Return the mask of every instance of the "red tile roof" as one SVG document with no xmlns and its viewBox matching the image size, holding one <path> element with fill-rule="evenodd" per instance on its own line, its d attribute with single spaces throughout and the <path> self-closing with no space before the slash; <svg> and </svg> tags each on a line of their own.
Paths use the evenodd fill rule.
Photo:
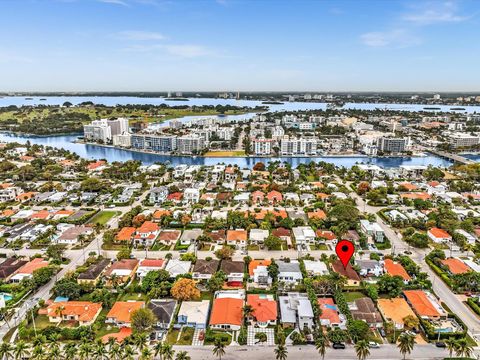
<svg viewBox="0 0 480 360">
<path fill-rule="evenodd" d="M 395 262 L 390 259 L 385 259 L 384 264 L 385 271 L 392 276 L 399 276 L 406 281 L 412 280 L 411 279 L 411 278 L 406 271 L 403 266 L 399 263 Z"/>
<path fill-rule="evenodd" d="M 277 317 L 277 303 L 275 300 L 266 298 L 259 294 L 249 294 L 247 297 L 247 304 L 252 306 L 253 310 L 252 314 L 258 322 L 276 321 Z"/>
<path fill-rule="evenodd" d="M 330 324 L 339 324 L 340 322 L 339 314 L 338 313 L 337 308 L 332 298 L 318 298 L 317 301 L 322 311 L 322 313 L 319 318 L 322 319 L 331 321 L 330 322 Z"/>
<path fill-rule="evenodd" d="M 441 260 L 441 263 L 449 268 L 449 271 L 453 274 L 463 274 L 473 270 L 470 267 L 460 260 L 456 258 L 446 258 L 448 259 Z"/>
<path fill-rule="evenodd" d="M 243 322 L 243 300 L 236 298 L 218 298 L 213 301 L 213 306 L 210 318 L 210 325 L 216 325 L 227 324 L 240 326 Z"/>
</svg>

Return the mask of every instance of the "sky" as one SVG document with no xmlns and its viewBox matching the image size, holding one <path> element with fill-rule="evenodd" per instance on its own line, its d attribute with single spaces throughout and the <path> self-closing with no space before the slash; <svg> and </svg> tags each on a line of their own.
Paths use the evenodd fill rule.
<svg viewBox="0 0 480 360">
<path fill-rule="evenodd" d="M 359 1 L 295 0 L 16 0 L 0 0 L 0 91 L 435 91 L 480 91 L 480 0 L 445 1 L 393 0 Z"/>
</svg>

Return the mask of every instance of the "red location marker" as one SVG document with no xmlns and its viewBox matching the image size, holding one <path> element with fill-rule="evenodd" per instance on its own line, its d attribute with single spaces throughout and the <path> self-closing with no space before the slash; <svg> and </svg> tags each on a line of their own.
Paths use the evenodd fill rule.
<svg viewBox="0 0 480 360">
<path fill-rule="evenodd" d="M 353 243 L 347 240 L 342 240 L 337 243 L 335 250 L 337 255 L 341 261 L 345 269 L 349 262 L 353 254 L 354 254 L 355 248 Z"/>
</svg>

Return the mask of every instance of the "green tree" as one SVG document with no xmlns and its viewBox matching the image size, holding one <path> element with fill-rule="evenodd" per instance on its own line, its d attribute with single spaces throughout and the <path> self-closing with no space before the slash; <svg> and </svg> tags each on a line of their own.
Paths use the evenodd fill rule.
<svg viewBox="0 0 480 360">
<path fill-rule="evenodd" d="M 222 356 L 224 356 L 226 352 L 225 349 L 225 345 L 223 341 L 219 338 L 217 338 L 219 337 L 215 338 L 213 350 L 212 349 L 213 354 L 221 360 Z"/>
<path fill-rule="evenodd" d="M 457 340 L 457 342 L 455 350 L 456 355 L 459 356 L 469 358 L 473 353 L 473 348 L 470 344 L 469 346 L 468 340 L 464 337 Z"/>
<path fill-rule="evenodd" d="M 414 347 L 415 343 L 415 338 L 412 336 L 404 332 L 398 337 L 398 341 L 397 348 L 398 346 L 400 352 L 403 356 L 403 359 L 405 360 L 407 354 L 410 354 Z"/>
<path fill-rule="evenodd" d="M 131 315 L 131 326 L 134 333 L 142 333 L 146 332 L 151 329 L 156 322 L 156 317 L 150 308 L 142 308 L 134 311 Z"/>
<path fill-rule="evenodd" d="M 387 294 L 391 297 L 398 297 L 401 293 L 403 289 L 404 285 L 403 279 L 399 275 L 393 276 L 387 274 L 383 274 L 377 282 L 378 290 L 381 293 Z"/>
<path fill-rule="evenodd" d="M 187 351 L 182 351 L 178 352 L 175 358 L 177 360 L 191 360 L 191 358 L 188 353 Z"/>
<path fill-rule="evenodd" d="M 355 351 L 358 359 L 361 360 L 365 360 L 370 354 L 370 346 L 368 341 L 364 339 L 365 340 L 360 340 L 355 343 Z"/>
<path fill-rule="evenodd" d="M 317 337 L 315 341 L 315 346 L 319 354 L 322 358 L 322 360 L 325 358 L 327 346 L 328 344 L 327 339 L 322 335 L 324 334 L 319 334 L 321 335 Z"/>
<path fill-rule="evenodd" d="M 447 339 L 446 338 L 445 343 L 446 347 L 449 352 L 449 358 L 452 358 L 453 353 L 457 348 L 457 342 L 455 338 L 451 337 Z"/>
<path fill-rule="evenodd" d="M 29 346 L 22 340 L 21 340 L 17 342 L 13 351 L 14 355 L 14 357 L 16 360 L 20 360 L 29 356 Z"/>
<path fill-rule="evenodd" d="M 279 249 L 281 245 L 281 239 L 273 235 L 270 235 L 265 239 L 264 244 L 269 250 Z"/>
<path fill-rule="evenodd" d="M 365 322 L 361 320 L 352 320 L 348 321 L 347 326 L 348 332 L 352 340 L 355 342 L 366 339 L 368 335 L 369 331 L 369 325 Z"/>
<path fill-rule="evenodd" d="M 287 349 L 285 345 L 280 344 L 274 349 L 275 355 L 275 359 L 278 360 L 286 360 L 288 355 L 288 353 Z"/>
</svg>

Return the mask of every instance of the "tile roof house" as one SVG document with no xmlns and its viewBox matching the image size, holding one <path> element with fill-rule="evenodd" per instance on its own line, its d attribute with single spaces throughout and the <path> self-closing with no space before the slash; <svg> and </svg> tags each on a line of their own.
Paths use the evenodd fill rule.
<svg viewBox="0 0 480 360">
<path fill-rule="evenodd" d="M 247 242 L 247 239 L 248 235 L 246 230 L 241 229 L 238 229 L 234 230 L 228 230 L 227 233 L 227 238 L 226 240 L 228 245 L 230 245 L 234 246 L 238 249 L 242 249 L 246 246 Z"/>
<path fill-rule="evenodd" d="M 456 258 L 446 258 L 448 259 L 440 260 L 440 261 L 443 265 L 447 267 L 449 272 L 453 275 L 459 274 L 463 274 L 472 271 L 472 269 L 462 261 Z"/>
<path fill-rule="evenodd" d="M 346 319 L 340 319 L 340 315 L 337 307 L 334 302 L 333 298 L 318 298 L 317 300 L 321 310 L 321 314 L 319 318 L 322 326 L 332 327 L 333 326 L 340 326 Z"/>
<path fill-rule="evenodd" d="M 169 272 L 171 277 L 174 278 L 179 275 L 183 275 L 189 273 L 190 271 L 191 266 L 192 262 L 190 261 L 183 261 L 175 259 L 170 259 L 172 260 L 169 260 L 165 268 L 165 270 Z"/>
<path fill-rule="evenodd" d="M 226 240 L 226 231 L 222 229 L 223 230 L 214 230 L 210 232 L 206 232 L 206 235 L 212 239 L 212 242 L 219 244 L 224 244 Z"/>
<path fill-rule="evenodd" d="M 277 191 L 273 190 L 266 194 L 266 198 L 267 197 L 269 203 L 274 204 L 276 204 L 283 201 L 283 197 L 281 193 Z"/>
<path fill-rule="evenodd" d="M 198 259 L 195 264 L 193 269 L 192 278 L 196 280 L 206 280 L 211 279 L 212 275 L 216 273 L 219 266 L 219 260 L 215 260 L 213 259 L 209 261 L 200 259 Z"/>
<path fill-rule="evenodd" d="M 324 211 L 320 209 L 317 209 L 317 210 L 310 212 L 307 213 L 307 217 L 310 219 L 316 219 L 323 220 L 327 218 L 327 217 Z"/>
<path fill-rule="evenodd" d="M 446 317 L 447 315 L 445 311 L 434 296 L 434 295 L 428 292 L 421 290 L 404 290 L 403 293 L 407 301 L 418 316 L 424 319 L 438 319 Z"/>
<path fill-rule="evenodd" d="M 337 236 L 332 231 L 328 230 L 322 230 L 318 229 L 315 233 L 318 238 L 328 241 L 330 241 L 335 245 L 337 241 Z"/>
<path fill-rule="evenodd" d="M 265 196 L 263 192 L 256 190 L 258 191 L 254 191 L 251 195 L 253 204 L 254 203 L 262 203 L 264 200 Z"/>
<path fill-rule="evenodd" d="M 137 277 L 141 280 L 151 271 L 157 271 L 163 269 L 165 265 L 165 261 L 162 259 L 146 259 L 148 258 L 140 260 L 139 265 L 136 271 L 136 273 Z"/>
<path fill-rule="evenodd" d="M 154 314 L 157 320 L 154 326 L 157 329 L 163 329 L 165 330 L 169 328 L 172 322 L 174 315 L 176 306 L 178 301 L 171 299 L 152 299 L 147 306 Z"/>
<path fill-rule="evenodd" d="M 48 306 L 46 310 L 49 321 L 53 323 L 59 323 L 62 321 L 78 321 L 79 326 L 87 326 L 93 324 L 103 308 L 101 303 L 95 303 L 87 301 L 63 301 L 61 302 L 55 302 Z"/>
<path fill-rule="evenodd" d="M 132 279 L 135 275 L 139 262 L 137 259 L 124 259 L 113 262 L 110 266 L 105 272 L 105 276 L 107 279 L 107 286 L 115 286 L 114 282 L 115 283 L 120 284 L 126 283 Z"/>
<path fill-rule="evenodd" d="M 403 282 L 408 282 L 412 279 L 411 278 L 408 274 L 405 269 L 401 264 L 390 259 L 385 259 L 384 262 L 384 267 L 385 273 L 386 273 L 392 276 L 400 276 L 405 281 Z"/>
<path fill-rule="evenodd" d="M 149 246 L 153 245 L 160 231 L 160 229 L 157 223 L 150 221 L 145 221 L 136 231 L 134 238 L 135 243 L 138 245 Z"/>
<path fill-rule="evenodd" d="M 281 227 L 272 230 L 272 235 L 277 237 L 284 241 L 290 242 L 291 244 L 291 230 Z"/>
<path fill-rule="evenodd" d="M 271 263 L 271 260 L 251 260 L 248 266 L 249 275 L 252 280 L 256 286 L 267 287 L 272 284 L 272 279 L 268 273 L 268 267 Z"/>
<path fill-rule="evenodd" d="M 416 316 L 404 298 L 397 298 L 385 299 L 381 298 L 377 300 L 377 305 L 378 309 L 384 319 L 389 322 L 393 322 L 396 329 L 402 330 L 404 327 L 404 318 L 408 316 L 412 316 L 416 319 Z"/>
<path fill-rule="evenodd" d="M 376 308 L 371 298 L 364 297 L 355 300 L 354 302 L 348 304 L 350 311 L 352 315 L 355 320 L 362 320 L 366 322 L 369 326 L 378 327 L 383 327 L 383 320 L 380 314 Z"/>
<path fill-rule="evenodd" d="M 117 234 L 115 237 L 115 241 L 120 242 L 125 242 L 129 243 L 131 242 L 136 231 L 136 228 L 134 227 L 123 227 Z"/>
<path fill-rule="evenodd" d="M 35 271 L 45 267 L 49 266 L 49 262 L 41 258 L 36 258 L 23 265 L 22 267 L 15 271 L 14 275 L 9 278 L 10 282 L 18 283 L 22 281 L 23 279 L 28 278 L 32 278 Z"/>
<path fill-rule="evenodd" d="M 449 233 L 439 228 L 434 227 L 429 230 L 427 234 L 428 236 L 433 242 L 438 243 L 442 243 L 449 242 L 453 239 L 452 238 Z"/>
<path fill-rule="evenodd" d="M 251 306 L 253 310 L 252 315 L 248 318 L 252 323 L 260 327 L 264 328 L 270 325 L 275 325 L 277 320 L 277 303 L 272 295 L 268 294 L 248 294 L 247 297 L 247 304 Z"/>
<path fill-rule="evenodd" d="M 301 329 L 307 328 L 311 330 L 313 326 L 314 315 L 312 307 L 307 295 L 308 294 L 290 292 L 285 296 L 279 296 L 280 317 L 280 321 L 283 327 L 297 327 Z"/>
<path fill-rule="evenodd" d="M 192 327 L 198 329 L 205 329 L 207 326 L 207 321 L 210 308 L 210 300 L 204 300 L 202 301 L 183 301 L 180 307 L 177 317 L 178 320 L 177 323 L 183 326 Z"/>
<path fill-rule="evenodd" d="M 108 313 L 106 317 L 105 323 L 109 324 L 113 324 L 119 327 L 131 327 L 131 316 L 133 312 L 140 309 L 145 307 L 145 302 L 141 301 L 117 301 Z"/>
<path fill-rule="evenodd" d="M 179 239 L 181 235 L 181 230 L 165 229 L 161 231 L 160 232 L 157 238 L 157 242 L 161 243 L 168 246 L 174 245 Z"/>
<path fill-rule="evenodd" d="M 0 279 L 6 281 L 6 283 L 15 272 L 26 264 L 28 263 L 28 261 L 15 258 L 9 258 L 0 264 Z"/>
<path fill-rule="evenodd" d="M 345 268 L 343 265 L 340 260 L 337 260 L 332 263 L 332 270 L 343 276 L 347 278 L 347 286 L 359 286 L 361 280 L 359 276 L 355 270 L 353 268 L 349 262 Z"/>
<path fill-rule="evenodd" d="M 243 310 L 244 300 L 239 298 L 222 297 L 214 299 L 213 303 L 212 310 L 210 317 L 210 326 L 212 329 L 227 330 L 231 330 L 235 331 L 240 329 L 243 323 Z"/>
<path fill-rule="evenodd" d="M 77 281 L 78 284 L 89 284 L 87 283 L 95 284 L 99 281 L 106 268 L 110 265 L 110 259 L 103 259 L 89 266 L 87 270 L 79 274 Z"/>
</svg>

